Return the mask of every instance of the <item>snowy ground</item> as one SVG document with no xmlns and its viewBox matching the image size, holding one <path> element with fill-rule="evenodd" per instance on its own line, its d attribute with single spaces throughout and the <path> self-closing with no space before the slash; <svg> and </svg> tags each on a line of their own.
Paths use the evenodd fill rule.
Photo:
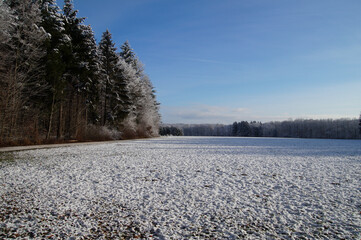
<svg viewBox="0 0 361 240">
<path fill-rule="evenodd" d="M 216 138 L 174 137 L 132 141 L 31 150 L 0 154 L 0 238 L 19 237 L 24 238 L 89 239 L 139 238 L 148 239 L 345 239 L 361 239 L 361 141 L 246 138 Z"/>
</svg>

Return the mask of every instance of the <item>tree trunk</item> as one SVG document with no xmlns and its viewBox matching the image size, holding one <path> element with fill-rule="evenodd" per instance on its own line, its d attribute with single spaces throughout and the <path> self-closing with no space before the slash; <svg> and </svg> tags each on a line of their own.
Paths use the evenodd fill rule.
<svg viewBox="0 0 361 240">
<path fill-rule="evenodd" d="M 72 90 L 70 90 L 68 102 L 68 109 L 67 118 L 65 124 L 65 139 L 68 140 L 71 138 L 71 124 L 72 116 L 73 98 L 74 94 Z"/>
<path fill-rule="evenodd" d="M 79 105 L 79 95 L 77 92 L 76 97 L 76 105 L 75 120 L 75 136 L 78 137 L 79 131 L 79 117 L 80 119 L 79 113 L 80 115 L 79 111 L 80 113 L 79 108 L 80 108 Z"/>
<path fill-rule="evenodd" d="M 50 136 L 52 127 L 53 116 L 55 104 L 55 93 L 53 93 L 52 103 L 50 116 L 49 121 L 48 131 L 47 134 L 46 139 L 48 140 Z"/>
<path fill-rule="evenodd" d="M 103 126 L 107 125 L 106 124 L 107 112 L 107 97 L 108 87 L 108 83 L 106 82 L 105 90 L 104 95 L 104 106 L 103 121 Z"/>
<path fill-rule="evenodd" d="M 61 100 L 59 110 L 58 120 L 57 133 L 57 139 L 59 140 L 62 136 L 62 127 L 63 121 L 62 123 L 63 113 L 63 104 Z"/>
</svg>

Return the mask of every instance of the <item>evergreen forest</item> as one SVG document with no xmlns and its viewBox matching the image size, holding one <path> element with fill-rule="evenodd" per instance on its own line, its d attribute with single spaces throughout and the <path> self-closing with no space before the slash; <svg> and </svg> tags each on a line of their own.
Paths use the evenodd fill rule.
<svg viewBox="0 0 361 240">
<path fill-rule="evenodd" d="M 159 107 L 151 81 L 144 71 L 144 67 L 127 40 L 118 50 L 110 32 L 106 29 L 97 45 L 91 26 L 85 24 L 70 0 L 65 0 L 62 10 L 57 4 L 55 0 L 5 0 L 0 2 L 0 145 L 23 144 L 31 144 L 49 142 L 101 140 L 152 137 L 158 135 L 160 122 Z"/>
</svg>

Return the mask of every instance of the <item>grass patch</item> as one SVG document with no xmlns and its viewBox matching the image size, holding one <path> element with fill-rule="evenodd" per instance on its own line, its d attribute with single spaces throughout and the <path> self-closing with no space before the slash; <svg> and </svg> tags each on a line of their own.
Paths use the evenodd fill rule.
<svg viewBox="0 0 361 240">
<path fill-rule="evenodd" d="M 0 152 L 0 163 L 5 162 L 14 162 L 15 160 L 15 156 L 13 152 Z"/>
</svg>

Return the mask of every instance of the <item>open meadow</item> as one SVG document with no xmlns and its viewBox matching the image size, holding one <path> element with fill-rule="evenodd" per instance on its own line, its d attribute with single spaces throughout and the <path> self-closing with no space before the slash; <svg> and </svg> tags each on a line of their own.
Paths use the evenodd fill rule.
<svg viewBox="0 0 361 240">
<path fill-rule="evenodd" d="M 94 145 L 77 145 L 53 148 L 0 153 L 0 238 L 92 239 L 127 239 L 131 238 L 154 239 L 361 239 L 361 140 L 341 140 L 199 137 L 165 137 L 144 140 L 108 142 Z"/>
</svg>

